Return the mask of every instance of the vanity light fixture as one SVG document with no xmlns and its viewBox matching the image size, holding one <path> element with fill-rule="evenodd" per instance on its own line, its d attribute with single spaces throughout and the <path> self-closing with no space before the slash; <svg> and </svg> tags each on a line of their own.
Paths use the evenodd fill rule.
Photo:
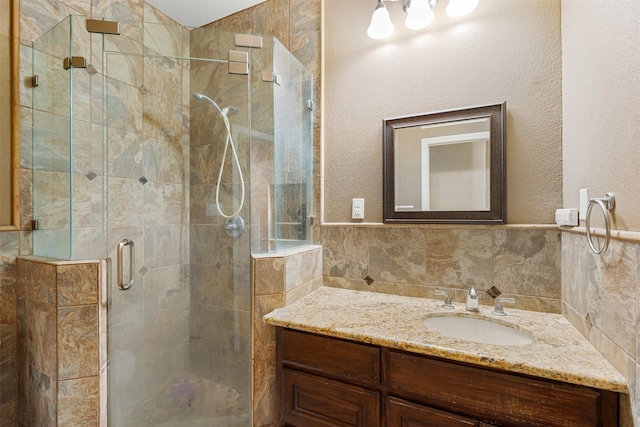
<svg viewBox="0 0 640 427">
<path fill-rule="evenodd" d="M 372 16 L 371 22 L 367 32 L 368 36 L 373 39 L 378 40 L 387 38 L 393 33 L 395 28 L 391 21 L 388 11 L 382 0 L 378 0 L 376 8 Z"/>
<path fill-rule="evenodd" d="M 403 0 L 403 9 L 406 13 L 405 25 L 409 28 L 414 30 L 425 28 L 436 18 L 432 9 L 440 0 Z M 377 4 L 367 31 L 369 37 L 376 40 L 384 39 L 390 36 L 394 31 L 394 26 L 390 18 L 389 12 L 384 4 L 383 0 L 378 0 Z M 446 10 L 447 15 L 451 17 L 461 17 L 473 11 L 479 5 L 479 0 L 449 0 Z M 387 0 L 390 1 L 398 1 L 396 0 Z"/>
</svg>

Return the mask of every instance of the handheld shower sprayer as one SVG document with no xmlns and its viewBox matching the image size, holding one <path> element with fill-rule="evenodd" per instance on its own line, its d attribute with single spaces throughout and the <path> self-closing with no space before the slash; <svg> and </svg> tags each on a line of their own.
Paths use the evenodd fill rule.
<svg viewBox="0 0 640 427">
<path fill-rule="evenodd" d="M 196 99 L 201 100 L 205 100 L 212 104 L 222 116 L 226 116 L 228 109 L 221 109 L 219 105 L 213 100 L 207 96 L 201 93 L 194 93 L 193 96 Z"/>
<path fill-rule="evenodd" d="M 238 108 L 235 106 L 230 106 L 222 108 L 213 100 L 207 96 L 201 93 L 194 93 L 193 96 L 196 99 L 201 100 L 205 100 L 212 104 L 221 115 L 226 116 L 230 113 L 234 114 L 238 112 Z"/>
<path fill-rule="evenodd" d="M 230 123 L 228 117 L 229 111 L 233 112 L 237 112 L 237 108 L 233 106 L 222 108 L 213 100 L 207 96 L 201 93 L 194 93 L 193 98 L 200 100 L 205 100 L 212 104 L 221 115 L 225 124 L 227 133 L 224 150 L 220 162 L 220 168 L 216 185 L 216 206 L 220 215 L 227 219 L 236 217 L 242 209 L 244 204 L 245 192 L 245 185 L 241 167 L 235 145 L 232 136 Z M 241 186 L 240 204 L 238 208 L 230 215 L 224 213 L 219 202 L 219 195 L 226 156 L 229 147 L 231 147 L 233 161 L 235 162 L 237 168 Z"/>
</svg>

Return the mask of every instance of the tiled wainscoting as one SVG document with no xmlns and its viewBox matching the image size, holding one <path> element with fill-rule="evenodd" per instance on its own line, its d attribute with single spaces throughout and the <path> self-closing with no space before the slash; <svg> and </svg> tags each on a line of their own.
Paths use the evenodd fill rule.
<svg viewBox="0 0 640 427">
<path fill-rule="evenodd" d="M 460 226 L 358 226 L 328 225 L 319 228 L 319 239 L 323 249 L 323 285 L 350 289 L 436 299 L 435 290 L 447 290 L 454 301 L 464 302 L 468 288 L 472 285 L 478 289 L 482 304 L 489 305 L 494 301 L 483 291 L 495 285 L 503 294 L 516 299 L 515 308 L 556 313 L 561 311 L 561 235 L 556 226 L 500 226 L 496 227 Z"/>
<path fill-rule="evenodd" d="M 638 303 L 640 299 L 640 233 L 635 232 L 627 233 L 634 236 L 626 240 L 612 239 L 608 250 L 601 255 L 596 255 L 590 250 L 584 233 L 562 232 L 562 280 L 563 314 L 619 372 L 625 376 L 630 385 L 630 394 L 623 396 L 621 411 L 621 425 L 625 427 L 640 426 L 640 391 L 638 387 L 640 379 L 640 312 Z"/>
<path fill-rule="evenodd" d="M 277 426 L 278 410 L 276 402 L 276 368 L 275 327 L 267 325 L 262 319 L 265 314 L 292 303 L 316 289 L 322 286 L 322 248 L 318 246 L 309 246 L 302 249 L 283 254 L 258 256 L 254 256 L 253 261 L 254 317 L 254 331 L 253 340 L 254 344 L 253 371 L 254 378 L 253 393 L 253 427 Z"/>
<path fill-rule="evenodd" d="M 100 336 L 100 317 L 106 315 L 100 304 L 100 284 L 101 267 L 99 262 L 79 262 L 59 261 L 36 257 L 26 257 L 17 259 L 18 273 L 17 287 L 18 361 L 18 422 L 20 426 L 100 426 L 100 365 L 101 343 L 105 344 L 106 340 Z"/>
</svg>

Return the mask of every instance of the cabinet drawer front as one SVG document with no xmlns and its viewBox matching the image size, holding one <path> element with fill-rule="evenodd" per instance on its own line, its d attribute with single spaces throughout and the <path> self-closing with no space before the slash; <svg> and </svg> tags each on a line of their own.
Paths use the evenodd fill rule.
<svg viewBox="0 0 640 427">
<path fill-rule="evenodd" d="M 463 417 L 450 413 L 419 405 L 399 399 L 390 396 L 387 400 L 387 427 L 431 427 L 435 426 L 440 427 L 478 427 L 477 421 L 472 419 Z"/>
<path fill-rule="evenodd" d="M 380 349 L 372 346 L 290 330 L 282 330 L 282 356 L 284 365 L 300 369 L 304 369 L 327 376 L 366 385 L 377 386 L 380 382 Z"/>
<path fill-rule="evenodd" d="M 597 426 L 601 424 L 599 409 L 601 402 L 601 395 L 598 391 L 583 387 L 536 380 L 415 356 L 389 350 L 387 361 L 389 368 L 389 385 L 394 394 L 432 406 L 452 411 L 461 412 L 482 420 L 487 419 L 512 426 L 577 427 Z"/>
<path fill-rule="evenodd" d="M 379 427 L 380 405 L 379 393 L 373 391 L 308 374 L 285 369 L 283 373 L 282 420 L 286 425 L 305 427 Z"/>
</svg>

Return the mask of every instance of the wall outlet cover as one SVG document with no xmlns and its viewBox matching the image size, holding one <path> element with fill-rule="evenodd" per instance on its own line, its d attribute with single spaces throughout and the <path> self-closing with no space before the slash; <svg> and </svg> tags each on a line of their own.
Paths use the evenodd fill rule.
<svg viewBox="0 0 640 427">
<path fill-rule="evenodd" d="M 576 226 L 579 224 L 578 215 L 578 209 L 572 208 L 568 209 L 557 209 L 555 213 L 555 220 L 558 225 L 572 226 Z"/>
<path fill-rule="evenodd" d="M 364 199 L 362 198 L 356 198 L 352 199 L 352 219 L 364 219 Z"/>
</svg>

